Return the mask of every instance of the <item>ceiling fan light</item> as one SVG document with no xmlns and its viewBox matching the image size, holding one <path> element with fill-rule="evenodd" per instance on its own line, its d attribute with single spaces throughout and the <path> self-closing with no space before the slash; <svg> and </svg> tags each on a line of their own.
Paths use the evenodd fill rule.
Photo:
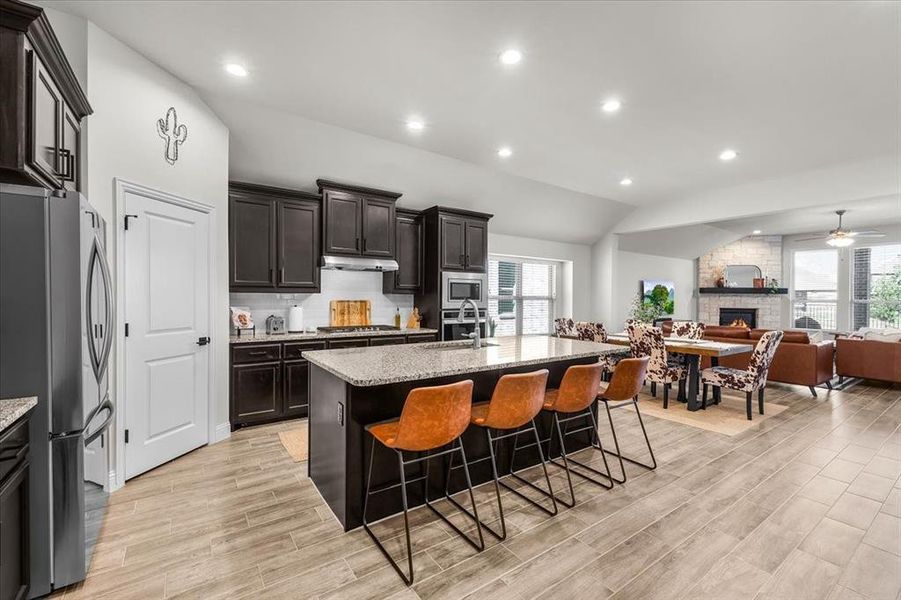
<svg viewBox="0 0 901 600">
<path fill-rule="evenodd" d="M 840 248 L 849 246 L 854 243 L 854 239 L 851 237 L 843 236 L 838 237 L 831 237 L 825 241 L 827 244 L 833 247 L 838 247 Z"/>
</svg>

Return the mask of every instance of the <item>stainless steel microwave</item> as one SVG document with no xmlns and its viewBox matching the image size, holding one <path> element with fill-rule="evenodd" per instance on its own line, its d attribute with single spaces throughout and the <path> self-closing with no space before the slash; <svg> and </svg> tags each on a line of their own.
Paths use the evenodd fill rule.
<svg viewBox="0 0 901 600">
<path fill-rule="evenodd" d="M 483 273 L 466 273 L 443 271 L 442 276 L 442 309 L 458 309 L 463 301 L 471 299 L 481 308 L 486 309 L 488 302 L 488 284 L 487 275 Z"/>
</svg>

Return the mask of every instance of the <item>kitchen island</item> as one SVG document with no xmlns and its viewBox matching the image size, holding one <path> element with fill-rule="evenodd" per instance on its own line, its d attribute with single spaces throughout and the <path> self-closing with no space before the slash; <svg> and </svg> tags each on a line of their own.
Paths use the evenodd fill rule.
<svg viewBox="0 0 901 600">
<path fill-rule="evenodd" d="M 407 394 L 412 388 L 445 384 L 467 379 L 474 380 L 473 402 L 488 401 L 497 381 L 503 374 L 527 372 L 543 368 L 549 369 L 548 387 L 557 387 L 569 365 L 595 363 L 600 356 L 624 351 L 617 346 L 570 339 L 541 336 L 517 336 L 485 340 L 481 349 L 474 350 L 470 342 L 443 342 L 377 347 L 309 351 L 302 354 L 310 364 L 309 475 L 346 531 L 361 525 L 366 469 L 370 456 L 370 447 L 364 427 L 368 424 L 399 417 Z M 396 480 L 399 476 L 396 458 L 376 448 L 373 471 L 373 486 Z M 369 518 L 376 519 L 401 511 L 400 494 L 382 494 L 371 500 Z M 485 438 L 470 429 L 462 437 L 469 457 L 477 458 L 488 454 Z M 444 487 L 443 465 L 433 464 L 429 473 L 433 499 Z M 490 480 L 491 474 L 487 463 L 482 463 L 471 470 L 474 485 Z M 517 469 L 539 462 L 537 451 L 517 451 Z M 420 486 L 414 485 L 408 490 L 411 507 L 423 503 Z M 498 465 L 505 465 L 512 447 L 512 438 L 499 448 Z M 588 443 L 587 433 L 584 440 L 573 439 L 573 447 Z M 539 428 L 545 438 L 548 424 L 539 422 Z M 463 484 L 461 480 L 452 484 L 452 491 L 459 490 Z"/>
</svg>

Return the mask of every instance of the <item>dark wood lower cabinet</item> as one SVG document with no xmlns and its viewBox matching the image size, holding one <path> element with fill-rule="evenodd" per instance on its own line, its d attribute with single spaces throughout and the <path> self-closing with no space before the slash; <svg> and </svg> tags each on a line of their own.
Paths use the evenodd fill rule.
<svg viewBox="0 0 901 600">
<path fill-rule="evenodd" d="M 0 600 L 23 600 L 28 597 L 30 572 L 29 557 L 29 463 L 27 459 L 28 451 L 28 418 L 22 418 L 0 435 L 0 499 Z"/>
<path fill-rule="evenodd" d="M 283 362 L 284 376 L 284 417 L 291 418 L 307 417 L 308 413 L 309 401 L 309 363 L 305 360 Z"/>
<path fill-rule="evenodd" d="M 420 333 L 377 336 L 369 338 L 343 338 L 309 341 L 289 340 L 284 342 L 250 343 L 232 343 L 231 351 L 230 423 L 233 430 L 241 427 L 286 419 L 307 417 L 309 413 L 309 362 L 301 357 L 304 351 L 414 343 L 437 340 L 437 333 Z"/>
<path fill-rule="evenodd" d="M 232 365 L 231 404 L 231 420 L 232 426 L 249 424 L 267 421 L 282 416 L 281 389 L 282 362 L 270 362 L 272 363 Z"/>
</svg>

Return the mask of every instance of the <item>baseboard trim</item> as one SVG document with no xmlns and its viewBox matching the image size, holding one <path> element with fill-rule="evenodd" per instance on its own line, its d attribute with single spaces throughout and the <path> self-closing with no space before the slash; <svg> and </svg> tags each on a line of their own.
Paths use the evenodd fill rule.
<svg viewBox="0 0 901 600">
<path fill-rule="evenodd" d="M 214 440 L 213 438 L 212 443 L 217 443 L 226 439 L 230 438 L 231 432 L 231 427 L 229 422 L 225 422 L 217 425 L 215 429 Z"/>
<path fill-rule="evenodd" d="M 121 487 L 118 482 L 117 477 L 117 473 L 115 469 L 110 469 L 109 474 L 108 491 L 111 492 L 115 491 Z"/>
</svg>

